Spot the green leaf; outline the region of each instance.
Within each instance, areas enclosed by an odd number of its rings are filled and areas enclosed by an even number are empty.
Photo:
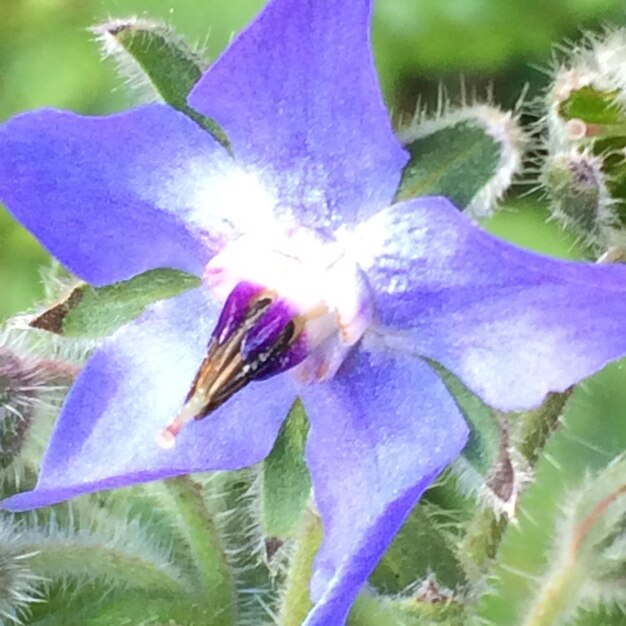
[[[68,516],[62,511],[46,509],[23,527],[19,540],[19,545],[25,553],[30,553],[29,565],[35,574],[45,580],[62,585],[74,583],[85,584],[98,581],[110,589],[158,590],[182,593],[192,587],[185,571],[171,562],[168,548],[154,540],[147,525],[127,515],[113,515],[104,510],[90,509],[78,505]]]
[[[230,145],[226,134],[214,120],[207,118],[187,106],[187,95],[200,78],[207,64],[201,55],[192,50],[183,39],[170,28],[162,24],[136,19],[114,21],[92,29],[102,41],[105,53],[114,56],[123,71],[128,61],[132,61],[154,88],[163,100],[185,114],[211,133],[217,141],[230,151]],[[132,70],[126,69],[127,73],[132,74]]]
[[[293,406],[282,428],[271,452],[262,465],[262,482],[261,505],[263,529],[267,537],[281,540],[293,538],[296,534],[309,498],[311,485],[309,473],[304,458],[305,447],[309,426],[303,406],[298,399]]]
[[[200,279],[189,274],[169,269],[156,269],[143,273],[128,280],[98,288],[82,283],[77,286],[60,302],[40,314],[29,324],[33,327],[66,336],[81,337],[100,337],[108,335],[121,326],[135,319],[148,305],[160,300],[173,297],[200,285]]]
[[[437,119],[424,121],[400,136],[411,157],[405,167],[395,201],[430,195],[443,195],[452,200],[461,210],[466,210],[477,218],[490,214],[497,200],[511,184],[513,177],[520,168],[523,143],[523,134],[512,117],[492,107],[477,106],[450,112]]]
[[[535,409],[518,415],[515,419],[516,440],[518,449],[533,466],[541,454],[551,434],[558,428],[560,420],[572,395],[572,389],[563,392],[549,394],[541,405]]]
[[[129,494],[133,507],[150,525],[151,532],[172,549],[172,561],[184,566],[191,579],[190,589],[194,590],[196,600],[217,610],[219,615],[205,622],[217,626],[229,613],[223,604],[232,604],[235,608],[237,623],[262,623],[263,603],[270,594],[270,575],[263,550],[263,536],[259,522],[258,467],[241,470],[197,475],[183,479],[149,483],[134,487]],[[121,491],[111,492],[107,507],[112,507],[111,499],[119,500]]]
[[[566,120],[579,119],[589,124],[611,125],[622,124],[626,121],[623,109],[618,100],[620,94],[618,90],[602,91],[592,86],[585,86],[571,92],[567,98],[559,104],[559,114]]]
[[[210,607],[200,605],[197,598],[190,597],[183,593],[140,591],[134,590],[126,593],[112,592],[96,585],[76,589],[60,588],[55,586],[50,589],[49,598],[44,603],[32,605],[32,616],[28,623],[32,626],[162,626],[175,624],[179,626],[204,626],[212,623],[213,614]]]
[[[348,622],[348,626],[460,626],[464,625],[463,616],[464,606],[453,599],[441,597],[429,599],[419,598],[419,590],[416,597],[403,598],[399,597],[392,598],[373,594],[369,590],[360,594],[353,607]]]
[[[550,438],[536,467],[536,480],[521,499],[517,524],[509,526],[501,545],[495,570],[491,572],[491,587],[478,604],[475,623],[538,626],[561,624],[572,611],[613,601],[615,589],[604,581],[602,585],[593,585],[593,578],[600,575],[604,557],[604,546],[615,552],[611,530],[624,513],[600,505],[605,498],[610,506],[614,500],[624,509],[626,499],[620,495],[620,486],[626,482],[626,462],[621,461],[619,466],[609,464],[626,450],[626,421],[623,408],[626,404],[626,388],[623,367],[616,363],[576,390],[560,427]],[[589,476],[595,476],[594,482],[589,482]]]
[[[456,537],[446,529],[450,522],[444,512],[433,506],[422,503],[415,508],[394,539],[392,544],[369,579],[370,583],[380,592],[386,594],[397,594],[403,591],[417,580],[434,574],[438,582],[449,588],[454,588],[467,582],[456,556],[454,542]]]
[[[468,488],[474,490],[484,483],[488,473],[495,464],[498,458],[501,444],[501,429],[493,410],[467,389],[459,379],[441,365],[429,359],[429,363],[441,378],[454,399],[457,406],[468,423],[471,429],[469,440],[462,453],[463,462],[456,466],[457,472],[463,474]]]
[[[608,607],[602,607],[598,609],[581,611],[579,615],[574,619],[571,622],[568,626],[624,626],[626,621],[623,608],[619,606],[612,606]]]

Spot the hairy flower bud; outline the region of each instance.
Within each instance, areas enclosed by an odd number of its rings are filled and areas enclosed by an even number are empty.
[[[541,181],[548,187],[554,217],[581,238],[584,243],[601,253],[612,247],[623,247],[626,242],[624,235],[626,199],[626,75],[623,69],[626,56],[626,30],[622,29],[605,34],[602,38],[589,40],[587,45],[573,51],[570,59],[557,70],[554,83],[548,94],[547,137],[547,157]]]
[[[586,244],[598,249],[606,249],[618,236],[619,219],[615,212],[602,168],[602,159],[587,150],[580,151],[573,149],[568,152],[555,154],[547,160],[543,176],[551,201],[551,215],[566,228],[570,230]]]
[[[4,336],[0,338],[5,344],[0,343],[0,470],[9,466],[21,452],[27,440],[36,416],[41,413],[41,408],[56,402],[56,392],[73,380],[78,371],[78,366],[58,359],[34,354],[20,342]]]
[[[0,348],[0,468],[8,466],[21,449],[33,419],[37,400],[37,381],[35,372],[16,356],[4,348]]]

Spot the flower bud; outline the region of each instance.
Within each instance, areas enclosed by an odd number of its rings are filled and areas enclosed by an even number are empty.
[[[548,94],[547,139],[547,153],[542,180],[548,188],[553,216],[596,252],[604,252],[611,247],[622,247],[626,242],[626,127],[626,29],[621,29],[605,34],[601,39],[590,39],[586,46],[574,50],[569,60],[558,69],[554,83]]]
[[[0,468],[6,468],[21,450],[34,416],[37,399],[37,382],[35,374],[24,362],[5,348],[0,348]]]
[[[587,150],[580,151],[573,149],[568,152],[559,153],[552,156],[547,160],[543,177],[551,202],[550,208],[553,217],[567,229],[571,230],[581,241],[595,249],[604,250],[611,245],[618,234],[619,219],[615,212],[602,168],[602,160]]]

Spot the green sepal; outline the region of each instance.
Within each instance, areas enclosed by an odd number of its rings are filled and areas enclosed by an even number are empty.
[[[602,607],[595,609],[581,611],[567,626],[624,626],[626,620],[624,611],[621,606],[612,606],[608,607]]]
[[[386,594],[394,594],[401,593],[418,579],[434,574],[437,581],[448,588],[454,588],[467,582],[461,566],[456,556],[455,545],[456,538],[448,528],[451,522],[438,507],[423,503],[415,508],[402,527],[368,581],[380,592]]]
[[[394,200],[399,201],[430,195],[442,195],[447,197],[461,209],[476,217],[490,215],[496,202],[511,184],[513,177],[520,169],[524,138],[513,117],[485,104],[449,112],[434,120],[420,122],[400,136],[409,154],[409,160],[403,171],[401,181]]]
[[[592,86],[585,86],[573,91],[569,95],[559,106],[559,114],[565,120],[579,119],[589,124],[596,124],[606,126],[623,126],[626,121],[623,105],[619,103],[618,99],[620,94],[619,90],[602,91]]]
[[[599,138],[594,145],[594,151],[602,156],[603,169],[606,174],[607,186],[610,196],[615,205],[614,209],[620,229],[619,245],[626,248],[626,237],[623,232],[626,227],[626,117],[625,115],[623,132],[620,137]]]
[[[173,269],[156,269],[144,273],[125,281],[97,288],[84,283],[79,284],[61,301],[38,315],[30,322],[30,326],[65,336],[78,337],[101,337],[109,335],[118,328],[136,318],[148,305],[160,300],[173,297],[200,285],[200,278]]]
[[[461,486],[473,491],[485,482],[488,473],[495,464],[498,458],[501,445],[501,430],[493,410],[467,389],[459,379],[441,365],[429,359],[429,363],[438,374],[453,397],[457,406],[470,427],[470,434],[468,442],[462,453],[461,460],[455,464],[455,471],[461,475]]]
[[[146,591],[118,592],[105,591],[101,586],[94,585],[77,589],[52,587],[45,602],[31,605],[31,618],[27,621],[30,626],[160,626],[172,624],[180,626],[204,626],[212,622],[212,614],[210,607],[204,606],[196,598],[179,593]]]
[[[543,168],[542,181],[550,192],[552,214],[565,228],[569,229],[591,248],[596,257],[610,251],[615,258],[622,257],[626,246],[626,158],[626,85],[620,77],[622,70],[621,53],[624,43],[624,32],[617,30],[590,42],[589,47],[578,50],[569,64],[561,68],[556,75],[553,89],[549,93],[548,135],[546,146],[548,154]]]
[[[414,597],[390,597],[380,596],[367,592],[363,592],[356,601],[349,617],[348,626],[462,626],[464,622],[464,606],[460,603],[453,599],[437,598],[430,601]]]
[[[538,408],[520,414],[514,419],[515,425],[515,435],[518,449],[530,464],[534,465],[540,456],[549,438],[558,427],[560,420],[566,409],[567,404],[571,397],[573,389],[569,389],[564,392],[549,394]]]
[[[310,496],[311,484],[310,476],[304,458],[305,447],[309,426],[308,420],[301,402],[297,399],[282,427],[278,437],[270,454],[262,464],[261,483],[261,516],[264,534],[269,538],[283,540],[295,537]]]
[[[204,117],[186,104],[188,94],[201,77],[207,63],[202,56],[191,49],[185,41],[170,28],[162,24],[136,19],[114,21],[92,29],[103,41],[105,53],[114,55],[124,70],[124,52],[129,56],[164,101],[185,114],[211,133],[216,140],[229,151],[230,143],[225,133],[214,120]]]
[[[620,407],[626,406],[626,388],[622,366],[615,363],[576,390],[559,429],[551,436],[537,465],[535,481],[521,499],[516,524],[508,526],[498,554],[498,562],[490,574],[490,588],[478,604],[474,623],[506,624],[513,626],[542,626],[563,623],[578,610],[613,602],[611,587],[605,584],[597,587],[597,596],[589,592],[588,584],[601,564],[603,538],[610,537],[610,532],[599,536],[584,532],[584,553],[577,548],[573,538],[583,527],[581,523],[585,516],[604,496],[606,491],[625,481],[625,472],[618,468],[618,476],[611,476],[608,464],[621,455],[626,447],[626,421]],[[543,621],[532,612],[540,605],[550,606],[550,613],[544,612],[545,620],[552,614],[561,621]],[[595,476],[596,482],[589,483],[589,476]],[[621,506],[626,505],[626,498],[621,497]]]

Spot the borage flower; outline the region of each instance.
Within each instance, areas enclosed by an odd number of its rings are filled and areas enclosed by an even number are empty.
[[[559,262],[519,250],[482,232],[443,198],[421,198],[392,205],[407,155],[392,133],[378,88],[368,40],[370,0],[274,0],[201,79],[188,98],[191,107],[217,121],[231,142],[233,158],[209,133],[174,108],[157,104],[98,119],[48,109],[15,117],[0,130],[0,195],[17,218],[69,269],[95,286],[116,282],[153,268],[174,267],[203,277],[202,287],[152,306],[138,319],[119,330],[95,352],[69,394],[43,462],[36,490],[6,499],[5,507],[15,511],[48,505],[83,493],[194,472],[239,468],[259,462],[269,453],[282,421],[298,395],[303,401],[312,424],[306,453],[325,536],[315,563],[309,625],[342,624],[356,595],[415,502],[436,476],[463,448],[468,430],[451,396],[421,356],[441,362],[490,405],[505,411],[532,408],[550,391],[563,390],[626,352],[626,268]]]

